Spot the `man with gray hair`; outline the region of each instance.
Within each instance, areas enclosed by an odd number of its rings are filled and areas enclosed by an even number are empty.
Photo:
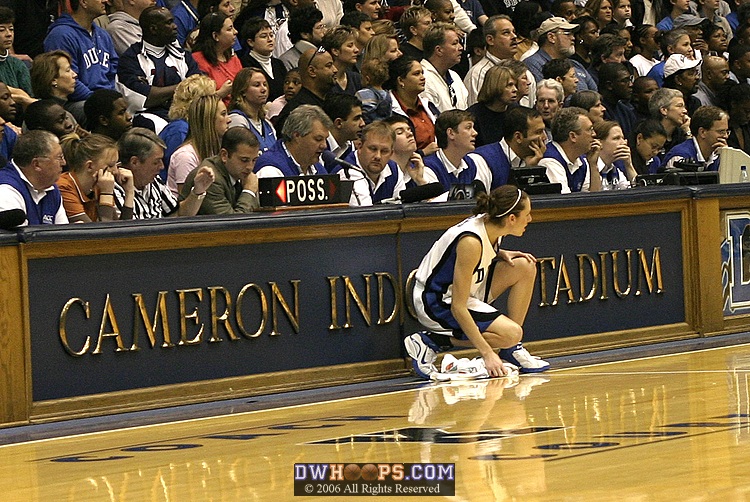
[[[662,88],[655,91],[649,100],[648,107],[652,118],[659,120],[667,134],[667,140],[664,146],[664,151],[667,152],[674,146],[683,142],[692,136],[690,129],[690,120],[684,100],[683,94],[676,89]]]
[[[327,139],[333,125],[330,119],[320,107],[313,105],[301,105],[295,109],[288,115],[281,132],[281,138],[268,150],[261,155],[255,165],[255,172],[259,178],[270,177],[281,177],[322,174],[328,173],[320,162],[320,155],[327,147]]]
[[[539,166],[546,168],[547,175],[551,183],[560,183],[562,187],[561,193],[596,191],[601,191],[601,177],[597,168],[599,153],[602,144],[596,138],[593,125],[585,109],[574,107],[562,109],[554,120],[552,126],[553,141],[548,144],[544,156],[539,162]]]
[[[19,208],[27,214],[24,225],[55,224],[67,224],[68,220],[59,190],[55,184],[62,171],[62,166],[65,162],[58,138],[49,132],[41,130],[31,130],[19,136],[14,149],[13,158],[4,168],[0,169],[0,212]]]
[[[537,31],[539,50],[523,61],[534,76],[537,82],[543,79],[542,69],[545,63],[555,59],[569,58],[575,54],[574,33],[580,30],[580,25],[572,24],[563,18],[553,17],[543,22]],[[595,82],[583,65],[574,59],[570,59],[579,80],[577,90],[598,90]]]
[[[118,142],[119,157],[122,167],[129,169],[132,173],[134,186],[133,219],[151,219],[172,216],[195,216],[200,208],[207,189],[215,180],[213,171],[205,165],[197,168],[192,189],[185,199],[179,202],[158,176],[163,167],[163,158],[166,145],[152,130],[135,127],[125,133]],[[121,213],[125,205],[126,192],[117,182],[114,187],[115,201],[118,209]]]
[[[499,64],[501,60],[513,58],[518,50],[518,40],[515,29],[508,15],[495,15],[488,19],[483,28],[483,33],[486,45],[486,52],[484,57],[471,68],[464,79],[464,83],[469,93],[468,102],[469,106],[476,104],[478,94],[482,86],[487,71],[492,67]]]
[[[557,81],[553,79],[544,79],[537,84],[535,109],[540,113],[545,124],[547,142],[552,141],[552,135],[551,131],[552,123],[557,114],[563,108],[564,92],[561,84]]]

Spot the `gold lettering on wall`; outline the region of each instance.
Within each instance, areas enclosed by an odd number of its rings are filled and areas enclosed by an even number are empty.
[[[377,324],[380,325],[386,324],[392,322],[395,318],[399,310],[399,306],[402,304],[401,292],[394,277],[390,273],[384,272],[379,272],[375,274],[377,278],[378,288],[379,315]],[[394,295],[394,304],[392,310],[387,317],[385,317],[384,296],[384,280],[386,278],[391,285]]]
[[[656,293],[662,293],[663,289],[662,270],[661,266],[660,251],[660,247],[655,247],[653,250],[651,267],[649,267],[645,251],[642,249],[638,249],[640,269],[638,276],[638,289],[634,295],[638,296],[642,294],[642,281],[645,276],[649,294],[650,293],[654,292],[654,275],[656,275]]]
[[[90,319],[90,307],[89,302],[85,301],[80,298],[70,298],[65,304],[61,312],[59,320],[59,336],[65,351],[69,353],[72,356],[79,357],[85,354],[88,350],[90,346],[90,337],[87,335],[83,347],[78,351],[73,350],[69,345],[67,329],[67,319],[68,313],[71,307],[77,304],[82,305],[86,319]]]
[[[599,301],[609,299],[608,293],[611,289],[621,299],[629,295],[640,296],[645,292],[659,294],[664,293],[660,247],[655,247],[651,252],[651,258],[649,262],[648,251],[642,248],[598,252],[598,260],[597,255],[581,253],[576,255],[578,271],[577,293],[570,280],[568,269],[564,256],[560,256],[559,261],[554,257],[537,258],[541,302],[538,307],[554,306],[558,304],[560,293],[568,293],[568,304],[572,303],[577,294],[579,304],[589,301],[598,296]],[[550,270],[557,273],[554,298],[550,303],[549,298],[551,285],[548,280]],[[633,287],[634,273],[638,276],[637,290]],[[626,275],[627,283],[623,283]],[[638,266],[637,272],[633,271]]]
[[[598,298],[601,300],[606,300],[609,298],[607,294],[607,285],[608,281],[607,274],[607,260],[608,252],[599,252],[601,276],[601,296]]]
[[[627,274],[627,288],[623,291],[620,285],[619,260],[620,250],[611,251],[612,261],[612,265],[613,285],[616,295],[621,298],[625,297],[630,293],[632,285],[632,267],[631,263],[632,249],[625,250]]]
[[[540,281],[540,292],[541,300],[539,306],[540,307],[550,306],[547,295],[547,283],[546,264],[549,264],[553,271],[556,267],[556,259],[553,257],[547,257],[543,258],[538,258],[537,261],[539,267],[540,275],[539,273]]]
[[[299,333],[299,286],[300,280],[290,280],[293,288],[294,308],[293,314],[287,302],[275,282],[269,282],[272,291],[271,306],[272,322],[273,328],[270,336],[276,336],[280,334],[278,330],[278,319],[276,306],[277,302],[282,308],[287,317],[291,323],[295,333]]]
[[[187,314],[186,299],[186,294],[195,294],[199,305],[203,299],[203,292],[202,288],[192,288],[194,289],[177,290],[179,300],[180,322],[180,340],[177,345],[195,345],[201,343],[204,329],[204,325],[200,321],[198,311],[198,305],[195,306],[190,314]],[[197,326],[200,322],[200,327],[197,333],[192,339],[188,339],[187,328],[187,320],[192,319]]]
[[[268,318],[268,304],[266,296],[262,289],[256,284],[251,283],[244,286],[238,295],[236,306],[236,319],[241,335],[247,338],[255,338],[261,335],[266,325]],[[257,293],[260,301],[261,313],[261,318],[259,326],[255,332],[251,334],[247,331],[242,313],[243,302],[247,291],[251,289]]]
[[[143,297],[142,293],[133,293],[134,305],[133,332],[133,342],[130,351],[137,351],[141,349],[138,344],[141,323],[145,326],[146,332],[151,348],[154,348],[156,344],[156,330],[160,324],[163,336],[162,348],[167,348],[176,346],[172,343],[168,319],[167,303],[166,302],[167,291],[159,291],[154,315],[153,324],[149,319],[149,315]]]
[[[578,254],[579,280],[580,295],[579,302],[587,301],[592,299],[596,293],[599,276],[597,264],[591,256],[587,254]],[[587,263],[592,275],[592,282],[589,290],[584,297],[583,295],[586,288],[585,279],[585,273],[586,265]]]
[[[328,328],[330,330],[340,329],[342,327],[338,324],[337,293],[338,288],[337,285],[339,277],[337,276],[328,276],[327,279],[329,283],[330,299],[331,303],[330,305],[331,323]]]
[[[117,346],[115,352],[128,351],[125,347],[121,336],[116,317],[109,294],[107,294],[98,336],[96,347],[92,354],[102,354],[102,343],[105,338],[114,338]],[[109,324],[112,330],[111,332],[105,333],[107,324]]]
[[[568,299],[567,304],[575,303],[575,297],[572,290],[572,286],[566,264],[565,263],[563,254],[560,257],[555,295],[552,305],[557,305],[560,292],[564,292],[567,293]],[[561,284],[564,283],[564,286]]]
[[[367,326],[371,326],[371,295],[370,282],[373,274],[362,274],[365,281],[365,290],[366,308],[351,281],[350,276],[342,276],[343,281],[346,288],[345,293],[345,309],[346,321],[343,327],[348,328],[352,327],[351,320],[351,299],[354,300],[365,320]]]
[[[232,299],[229,291],[225,287],[217,286],[208,288],[211,300],[211,315],[212,333],[209,342],[221,342],[222,340],[219,336],[218,332],[220,321],[224,327],[230,340],[238,340],[239,338],[236,334],[229,320],[232,303]],[[224,312],[220,315],[217,314],[217,298],[220,294],[223,296],[224,306]]]

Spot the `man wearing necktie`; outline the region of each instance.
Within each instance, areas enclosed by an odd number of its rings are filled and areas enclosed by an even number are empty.
[[[224,214],[249,213],[259,207],[257,194],[258,190],[258,177],[253,171],[259,152],[259,144],[257,139],[251,131],[242,127],[229,128],[222,138],[221,149],[218,155],[205,159],[200,165],[210,167],[214,172],[215,180],[208,188],[198,214]],[[191,190],[196,170],[189,174],[181,191],[181,198],[187,197]]]

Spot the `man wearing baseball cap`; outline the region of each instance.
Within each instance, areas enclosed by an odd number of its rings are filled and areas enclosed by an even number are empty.
[[[537,82],[543,79],[542,69],[545,64],[553,59],[569,58],[575,53],[574,38],[574,33],[580,29],[580,25],[570,23],[563,17],[553,17],[544,21],[536,31],[539,46],[539,50],[523,61],[534,76]],[[584,67],[576,60],[570,59],[579,80],[577,90],[597,90],[596,84]]]
[[[708,51],[707,43],[702,39],[704,26],[711,23],[711,20],[689,13],[685,13],[674,19],[674,29],[684,29],[689,35],[693,49],[696,53],[697,58],[701,57],[701,51]],[[731,39],[732,32],[727,22],[725,31]],[[716,23],[720,26],[725,27],[720,23]],[[727,21],[722,18],[725,23]]]
[[[698,67],[701,61],[689,58],[680,54],[673,54],[666,60],[664,68],[664,83],[663,87],[675,89],[681,92],[689,115],[692,115],[701,106],[701,102],[695,95],[698,89],[698,85],[700,78]]]

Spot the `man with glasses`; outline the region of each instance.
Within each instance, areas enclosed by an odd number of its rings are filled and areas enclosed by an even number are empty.
[[[544,21],[537,31],[539,50],[523,61],[534,76],[537,82],[543,79],[542,69],[545,63],[553,59],[569,58],[575,54],[574,39],[574,33],[580,29],[580,25],[572,24],[563,18],[553,17]],[[571,58],[571,62],[576,70],[576,75],[579,80],[577,90],[597,90],[597,86],[589,73],[578,61]]]
[[[551,79],[546,79],[539,82],[536,93],[536,100],[535,107],[541,116],[545,125],[546,143],[552,141],[551,127],[553,121],[563,106],[564,95],[564,91],[561,84],[555,80]]]
[[[49,132],[41,130],[33,130],[19,136],[14,149],[13,158],[8,165],[0,170],[0,212],[21,208],[26,214],[24,225],[55,224],[65,224],[69,222],[64,209],[60,192],[55,184],[62,171],[65,162],[58,138]]]
[[[308,50],[319,46],[325,33],[326,28],[322,20],[324,15],[314,6],[306,6],[295,10],[291,13],[288,24],[289,26],[289,37],[294,45],[287,51],[278,58],[284,63],[287,71],[297,67],[301,55]]]
[[[729,135],[728,114],[720,108],[712,106],[700,106],[692,116],[690,128],[694,136],[673,147],[665,156],[665,168],[679,168],[679,162],[689,162],[699,164],[698,171],[719,171],[719,148],[726,146]]]
[[[606,109],[604,113],[605,120],[615,121],[620,125],[625,135],[628,136],[636,124],[636,116],[635,111],[630,101],[633,91],[633,77],[622,63],[603,63],[599,69],[599,91],[602,97],[602,103]]]
[[[545,167],[550,182],[562,184],[561,193],[582,192],[592,192],[601,190],[601,177],[597,168],[598,161],[601,144],[596,138],[593,125],[585,109],[575,107],[563,108],[553,122],[552,127],[553,142],[548,143],[544,156],[539,162],[539,166]]]

